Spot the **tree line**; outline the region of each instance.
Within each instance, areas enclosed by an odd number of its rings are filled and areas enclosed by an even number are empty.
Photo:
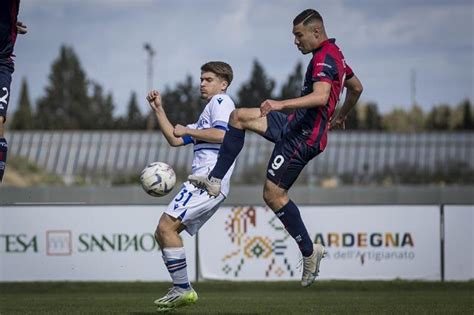
[[[18,105],[9,125],[11,129],[20,130],[78,129],[91,130],[111,129],[130,130],[145,130],[148,113],[141,112],[136,92],[131,92],[126,112],[123,116],[114,116],[115,105],[112,94],[104,92],[104,88],[98,83],[88,78],[81,65],[79,58],[71,47],[62,46],[58,57],[53,62],[44,93],[33,106],[29,96],[28,85],[26,79],[22,80]],[[385,114],[380,113],[376,102],[359,103],[346,120],[346,129],[400,132],[435,131],[440,130],[474,130],[474,121],[471,101],[467,99],[454,106],[445,103],[434,107],[426,114],[416,103],[409,108],[397,108]],[[256,107],[265,99],[285,99],[298,97],[301,91],[304,69],[300,61],[277,92],[275,80],[269,77],[258,60],[254,60],[250,77],[237,90],[235,102],[237,107]],[[166,86],[162,92],[162,99],[171,123],[190,123],[196,121],[202,109],[202,102],[199,91],[199,82],[195,82],[192,76],[188,76],[181,82],[176,83],[174,87]]]

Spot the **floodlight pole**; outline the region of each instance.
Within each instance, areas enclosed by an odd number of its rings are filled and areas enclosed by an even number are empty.
[[[156,53],[156,52],[152,47],[150,43],[144,43],[144,48],[147,53],[148,58],[147,59],[147,93],[153,89],[153,58]],[[153,112],[154,111],[150,110],[147,116],[146,127],[147,131],[152,131],[154,128],[154,121]]]

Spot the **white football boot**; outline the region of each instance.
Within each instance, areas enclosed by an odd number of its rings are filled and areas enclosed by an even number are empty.
[[[303,268],[301,284],[304,288],[310,285],[314,282],[316,277],[318,276],[320,263],[322,259],[327,252],[323,245],[317,244],[313,244],[313,252],[311,256],[307,257],[303,257]]]
[[[210,196],[216,197],[219,196],[221,187],[221,179],[216,178],[212,177],[209,179],[207,175],[188,175],[188,180],[195,186],[202,189],[206,190]]]
[[[158,306],[157,311],[160,312],[167,312],[175,308],[190,305],[195,303],[198,299],[198,295],[193,288],[185,289],[180,288],[175,286],[173,286],[168,292],[165,296],[154,301],[154,304]]]

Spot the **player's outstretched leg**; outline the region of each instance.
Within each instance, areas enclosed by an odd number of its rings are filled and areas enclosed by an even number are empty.
[[[234,127],[232,124],[236,118],[232,117],[236,116],[235,111],[231,115],[231,121],[228,126],[228,130],[225,134],[221,147],[219,151],[218,159],[213,169],[209,174],[209,178],[213,177],[220,179],[224,178],[230,168],[243,148],[245,140],[245,129]]]
[[[311,256],[307,257],[303,257],[303,270],[301,284],[304,287],[311,285],[315,280],[316,277],[318,276],[320,263],[322,259],[326,253],[326,249],[320,244],[313,244],[313,252]]]
[[[245,139],[245,129],[237,128],[229,124],[228,129],[224,137],[223,142],[219,151],[219,155],[215,166],[208,176],[189,175],[188,180],[195,186],[206,190],[209,194],[209,195],[217,197],[219,195],[221,186],[221,181],[227,173],[243,147]],[[231,117],[235,116],[234,111]]]

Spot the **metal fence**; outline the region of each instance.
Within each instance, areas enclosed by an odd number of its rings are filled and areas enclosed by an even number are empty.
[[[394,133],[344,131],[346,132],[330,132],[327,149],[319,156],[310,162],[300,177],[299,183],[315,184],[326,178],[336,178],[348,183],[360,183],[378,181],[388,178],[395,181],[404,181],[408,177],[458,176],[471,178],[474,173],[474,133],[467,132],[417,133],[410,134]],[[126,131],[122,132],[102,131],[31,131],[24,132],[12,131],[7,134],[9,145],[9,155],[22,157],[52,173],[62,176],[66,182],[71,182],[78,176],[85,178],[111,178],[136,174],[148,163],[154,161],[162,161],[171,164],[182,179],[190,172],[193,152],[192,146],[177,148],[170,147],[163,136],[158,132]],[[255,134],[249,132],[246,136],[246,143],[237,163],[233,178],[237,182],[262,182],[267,162],[274,145]]]

